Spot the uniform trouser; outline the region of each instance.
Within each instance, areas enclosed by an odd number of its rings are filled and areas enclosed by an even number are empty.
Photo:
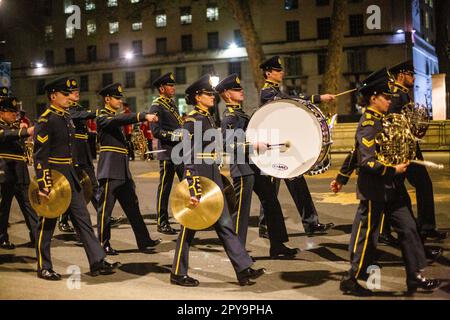
[[[89,264],[91,267],[105,258],[105,254],[93,230],[91,220],[86,205],[85,199],[82,191],[74,190],[72,187],[72,199],[69,207],[70,211],[70,218],[73,224],[74,228],[82,243],[88,259]],[[51,254],[50,249],[51,243],[51,239],[53,235],[57,219],[50,219],[41,217],[37,228],[37,240],[36,251],[38,263],[38,270],[47,269],[52,269]]]
[[[245,248],[246,242],[250,211],[253,190],[257,195],[266,215],[268,233],[271,246],[276,246],[288,241],[288,236],[280,203],[275,195],[276,194],[274,186],[271,182],[269,176],[257,174],[233,178],[233,184],[237,200],[237,210],[232,215],[233,225],[241,243]]]
[[[99,188],[97,179],[95,174],[95,170],[93,165],[79,165],[79,169],[85,171],[86,173],[89,177],[91,182],[93,192],[93,196],[92,197],[91,202],[96,212],[97,210],[98,212],[98,190]],[[62,215],[59,219],[60,224],[61,223],[67,223],[69,219],[69,213],[68,211]]]
[[[19,184],[6,182],[1,184],[0,220],[0,242],[8,241],[9,239],[7,228],[8,228],[8,223],[13,197],[15,197],[18,203],[25,220],[25,222],[29,230],[30,241],[35,244],[35,235],[38,218],[29,201],[28,194],[28,184]]]
[[[159,160],[160,172],[160,178],[157,193],[157,224],[161,225],[169,223],[168,206],[169,198],[175,174],[177,174],[179,180],[181,181],[183,177],[184,171],[183,165],[176,165],[170,160]]]
[[[426,167],[411,163],[406,172],[406,177],[410,184],[416,189],[417,211],[417,219],[419,231],[434,230],[436,227],[435,212],[433,190],[432,182],[427,170]],[[384,223],[382,227],[382,233],[388,233],[392,230],[388,220],[384,218]]]
[[[425,166],[423,166],[411,163],[406,172],[406,177],[408,181],[416,190],[418,221],[419,228],[421,231],[432,230],[436,228],[435,211],[433,189],[432,182],[427,170]]]
[[[394,201],[386,202],[379,202],[368,200],[361,200],[353,224],[349,248],[351,269],[349,270],[350,277],[357,278],[366,272],[367,268],[374,259],[379,232],[379,225],[383,211],[398,235],[406,272],[408,277],[412,277],[415,273],[419,272],[426,267],[427,263],[422,242],[417,230],[417,226],[413,216],[408,205],[407,198],[398,196]]]
[[[284,179],[288,189],[293,199],[302,221],[304,227],[314,226],[319,223],[318,215],[315,207],[308,187],[305,178],[302,176],[291,179]],[[261,205],[259,221],[259,224],[265,225],[266,223],[264,208]],[[275,184],[276,193],[274,196],[278,195],[280,184],[280,179],[272,178],[272,182]]]
[[[97,219],[98,235],[100,242],[104,247],[110,244],[111,234],[111,215],[117,199],[118,200],[131,225],[137,242],[138,248],[144,248],[148,246],[151,240],[150,235],[140,211],[139,204],[135,189],[135,182],[131,179],[122,180],[112,179],[101,179],[99,182],[99,207],[97,213]]]
[[[214,226],[216,232],[224,247],[225,251],[231,262],[236,273],[244,270],[252,265],[253,263],[251,258],[246,251],[244,246],[242,245],[233,229],[231,217],[229,213],[227,205],[225,201],[223,211],[221,216]],[[178,238],[172,268],[172,273],[176,275],[187,275],[188,271],[189,251],[191,243],[194,238],[196,231],[188,229],[182,226]]]

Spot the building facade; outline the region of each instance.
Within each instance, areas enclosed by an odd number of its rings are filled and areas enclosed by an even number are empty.
[[[43,86],[49,79],[72,72],[80,81],[82,104],[93,107],[99,104],[97,90],[111,82],[122,82],[125,87],[127,101],[133,110],[146,110],[157,93],[151,85],[153,79],[166,72],[174,71],[177,82],[177,100],[181,112],[190,111],[184,100],[184,90],[190,83],[206,73],[222,78],[233,72],[240,74],[247,98],[245,107],[250,113],[259,106],[258,94],[255,88],[238,24],[234,20],[225,0],[180,0],[156,1],[134,0],[53,0],[19,1],[4,0],[0,12],[3,17],[5,45],[0,44],[0,59],[12,62],[12,92],[21,98],[25,110],[34,118],[43,110],[46,102]],[[414,58],[419,86],[415,88],[417,98],[431,104],[431,74],[439,72],[434,46],[435,36],[433,0],[379,0],[373,1],[349,0],[344,45],[340,91],[351,89],[371,72],[384,66],[390,66],[410,58]],[[285,89],[292,92],[323,93],[321,85],[326,63],[327,45],[331,30],[332,0],[252,0],[251,5],[252,17],[266,56],[279,55],[283,56],[286,74]],[[356,98],[350,94],[339,98],[339,115],[357,114]],[[75,19],[71,5],[80,7],[80,20]]]

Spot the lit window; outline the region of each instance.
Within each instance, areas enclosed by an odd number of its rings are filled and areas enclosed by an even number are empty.
[[[73,1],[71,0],[64,0],[64,13],[67,14],[71,14],[74,12],[68,8],[73,5]]]
[[[118,5],[118,0],[108,0],[107,5],[109,7],[117,7]]]
[[[425,25],[428,30],[430,27],[430,17],[428,12],[425,12]]]
[[[111,34],[115,34],[119,32],[119,22],[115,21],[117,22],[110,22],[109,25],[109,33]]]
[[[53,30],[53,26],[49,25],[45,27],[45,39],[46,41],[50,41],[53,40],[54,35]]]
[[[88,36],[93,35],[97,34],[96,33],[96,24],[95,20],[88,20],[87,23],[87,34]]]
[[[192,22],[192,18],[191,7],[184,7],[180,8],[180,20],[181,24],[191,24]]]
[[[86,0],[85,3],[85,9],[86,11],[90,11],[95,10],[96,6],[94,1],[92,0]]]
[[[132,31],[138,31],[142,30],[143,26],[143,23],[141,22],[136,22],[132,23]]]
[[[66,27],[66,39],[73,39],[75,34],[75,27],[71,26],[72,27]]]
[[[155,22],[156,20],[156,27],[160,28],[161,27],[166,27],[167,25],[167,15],[164,13],[159,13],[161,14],[157,14],[156,17]]]
[[[207,21],[218,21],[219,19],[219,8],[217,7],[209,7],[206,9],[206,13]]]

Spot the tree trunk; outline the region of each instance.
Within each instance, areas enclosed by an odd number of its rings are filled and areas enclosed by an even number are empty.
[[[347,6],[347,0],[334,0],[331,22],[331,32],[328,47],[328,53],[326,67],[326,72],[323,79],[323,86],[326,93],[337,93],[339,89],[339,82],[341,71],[341,61],[343,53],[344,28],[345,26]],[[337,112],[337,102],[333,101],[325,104],[323,111],[333,114]]]
[[[265,59],[265,57],[259,37],[255,29],[251,14],[249,0],[228,0],[227,3],[230,10],[235,20],[239,25],[242,37],[244,41],[248,56],[248,58],[252,73],[255,87],[258,92],[262,87],[264,83],[264,78],[260,69],[259,66]]]

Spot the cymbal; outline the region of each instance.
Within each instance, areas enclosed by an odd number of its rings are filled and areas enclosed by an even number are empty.
[[[198,205],[194,209],[190,205],[190,192],[189,192],[187,179],[185,179],[176,186],[170,198],[170,203],[174,218],[182,225],[191,230],[201,230],[206,229],[215,224],[220,217],[222,213],[224,205],[224,199],[222,191],[216,183],[209,179],[201,176],[200,178],[200,182],[202,190],[202,196]]]
[[[79,178],[81,186],[82,186],[83,192],[86,202],[87,203],[88,203],[92,200],[93,194],[93,189],[90,177],[89,176],[84,170],[82,170]]]
[[[222,191],[226,201],[227,201],[227,205],[229,210],[230,215],[236,210],[237,202],[237,200],[233,185],[230,181],[224,174],[221,175],[223,187]]]
[[[57,218],[67,211],[71,201],[72,197],[71,187],[69,182],[66,177],[56,170],[52,169],[51,174],[53,185],[48,199],[45,198],[38,195],[39,189],[36,177],[31,179],[28,194],[31,205],[38,215],[47,218]]]

